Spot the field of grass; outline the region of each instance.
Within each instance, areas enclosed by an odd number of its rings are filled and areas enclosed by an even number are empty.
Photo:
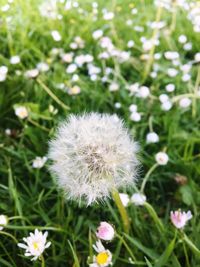
[[[6,0],[0,0],[0,214],[8,217],[8,223],[0,223],[0,267],[45,267],[85,267],[93,262],[93,257],[96,253],[92,246],[97,240],[95,233],[101,221],[109,222],[115,229],[115,238],[110,242],[103,242],[104,247],[112,253],[112,265],[118,267],[140,266],[157,267],[200,267],[200,68],[200,1],[113,0],[109,1],[98,0],[94,2],[87,0],[72,1]],[[127,193],[130,197],[138,190],[146,196],[146,202],[139,206],[130,201],[126,208],[130,221],[130,232],[125,234],[119,212],[111,196],[103,202],[88,206],[66,198],[56,184],[56,178],[49,171],[50,159],[41,163],[42,159],[35,161],[36,157],[45,157],[48,153],[48,143],[54,135],[58,124],[72,114],[80,114],[89,112],[116,114],[121,118],[140,146],[139,158],[141,167],[136,184],[131,188],[120,188],[120,193]],[[23,239],[36,229],[48,232],[47,240],[52,243],[36,261],[24,255],[24,249],[18,247],[17,243],[23,243]],[[170,219],[170,212],[180,209],[186,212],[190,210],[193,216],[182,229],[177,229]],[[156,156],[157,152],[165,152],[163,165]],[[153,138],[147,134],[156,132]],[[95,266],[100,267],[109,266],[100,264]]]

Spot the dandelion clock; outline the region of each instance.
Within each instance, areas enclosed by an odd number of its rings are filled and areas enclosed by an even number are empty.
[[[130,136],[121,119],[115,115],[92,113],[80,115],[72,115],[60,124],[54,139],[50,141],[49,150],[49,158],[53,161],[49,169],[57,179],[58,186],[64,191],[66,198],[81,201],[85,201],[87,205],[104,200],[112,194],[113,197],[118,207],[121,211],[125,212],[118,193],[118,189],[124,187],[133,185],[135,181],[137,174],[138,159],[137,158],[138,145]]]

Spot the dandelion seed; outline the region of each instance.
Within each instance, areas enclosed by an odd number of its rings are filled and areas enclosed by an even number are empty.
[[[47,239],[48,234],[47,230],[44,234],[42,232],[37,229],[35,229],[35,232],[30,234],[28,237],[24,238],[23,239],[26,244],[22,243],[18,243],[18,246],[21,248],[25,249],[25,256],[32,256],[34,257],[30,260],[36,260],[41,256],[45,249],[49,247],[51,244],[51,242],[47,242],[46,238]]]
[[[138,166],[137,154],[138,148],[137,143],[132,140],[126,130],[122,121],[115,115],[93,113],[76,116],[72,115],[64,122],[59,127],[55,139],[50,142],[49,157],[53,162],[50,168],[51,172],[56,175],[59,187],[63,189],[69,199],[73,199],[78,200],[85,199],[88,205],[99,200],[103,200],[109,196],[113,189],[118,189],[122,187],[133,185],[137,174],[137,164]]]

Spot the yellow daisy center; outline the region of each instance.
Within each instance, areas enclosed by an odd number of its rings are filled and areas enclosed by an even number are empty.
[[[110,255],[106,252],[103,252],[99,253],[96,257],[96,261],[99,265],[104,264],[106,264],[108,260],[109,256]]]
[[[39,243],[35,242],[33,244],[34,249],[38,249],[38,244]]]

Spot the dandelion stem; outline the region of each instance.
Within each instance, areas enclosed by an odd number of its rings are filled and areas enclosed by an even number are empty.
[[[157,168],[158,164],[156,162],[149,170],[146,174],[143,180],[140,191],[143,193],[144,193],[144,189],[147,182],[149,178],[153,171]]]
[[[198,94],[198,90],[200,82],[200,67],[198,67],[197,77],[196,80],[194,88],[194,96],[195,96],[193,100],[193,105],[192,114],[194,118],[196,115],[197,103],[196,99],[197,101]]]
[[[118,209],[122,219],[124,230],[124,232],[128,234],[129,232],[130,227],[130,223],[128,215],[126,210],[122,203],[121,199],[120,198],[119,193],[116,189],[112,191],[112,195],[116,205]]]
[[[64,109],[67,110],[71,109],[61,101],[48,87],[38,78],[37,81],[40,85],[52,99]]]

